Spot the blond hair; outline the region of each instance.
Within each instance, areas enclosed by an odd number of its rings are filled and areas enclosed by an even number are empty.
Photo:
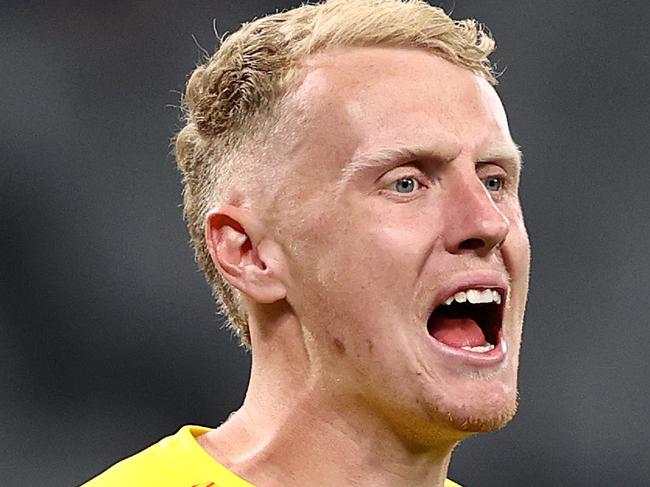
[[[251,346],[247,312],[237,291],[222,278],[211,259],[204,236],[207,212],[225,203],[234,189],[251,189],[252,177],[244,148],[271,135],[276,123],[269,122],[279,109],[280,102],[288,93],[301,61],[313,54],[336,48],[375,46],[414,48],[427,50],[446,60],[475,72],[492,83],[496,83],[492,66],[488,58],[495,46],[493,39],[473,20],[454,21],[441,9],[419,0],[330,0],[320,4],[308,4],[292,10],[267,16],[245,24],[236,32],[226,38],[213,56],[193,71],[187,85],[183,103],[186,124],[175,138],[176,159],[183,176],[184,214],[199,267],[203,270],[217,300],[243,345]]]

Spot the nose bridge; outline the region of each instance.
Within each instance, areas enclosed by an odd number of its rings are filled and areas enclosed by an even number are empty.
[[[449,251],[455,253],[471,251],[483,254],[488,253],[504,241],[509,231],[510,223],[506,216],[500,211],[492,197],[481,181],[472,169],[471,177],[458,171],[448,185],[449,199],[446,243]]]

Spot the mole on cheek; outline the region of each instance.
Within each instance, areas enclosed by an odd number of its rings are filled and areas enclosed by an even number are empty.
[[[334,338],[333,342],[337,350],[340,354],[344,354],[345,352],[345,346],[343,342],[338,338]]]

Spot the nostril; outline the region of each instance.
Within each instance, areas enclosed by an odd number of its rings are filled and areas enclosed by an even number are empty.
[[[483,248],[485,246],[485,242],[481,239],[477,238],[471,238],[467,239],[460,243],[459,248],[461,250],[475,250]]]

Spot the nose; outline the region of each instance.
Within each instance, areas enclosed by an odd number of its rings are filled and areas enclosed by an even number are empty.
[[[473,177],[457,181],[448,197],[446,228],[444,239],[447,251],[454,254],[473,253],[482,256],[486,256],[502,245],[508,234],[510,227],[510,223],[508,219],[499,209],[490,193],[474,173]]]

